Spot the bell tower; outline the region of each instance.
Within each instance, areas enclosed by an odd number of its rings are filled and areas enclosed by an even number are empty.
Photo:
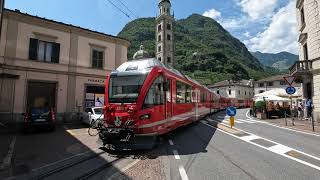
[[[159,15],[156,19],[156,58],[165,64],[172,66],[174,65],[174,30],[173,25],[174,21],[174,17],[171,13],[171,4],[170,0],[159,0]]]

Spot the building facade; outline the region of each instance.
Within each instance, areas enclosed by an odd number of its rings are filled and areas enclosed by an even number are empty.
[[[107,73],[113,70],[127,60],[127,49],[130,44],[127,40],[82,28],[22,13],[17,10],[14,11],[6,9],[3,14],[3,20],[1,36],[0,51],[0,119],[6,119],[12,121],[21,121],[23,112],[29,111],[29,107],[36,107],[45,105],[54,108],[57,113],[57,120],[70,120],[77,119],[78,113],[83,111],[85,107],[99,105],[103,104],[105,87],[104,86]]]
[[[288,87],[288,83],[285,81],[283,77],[289,75],[277,75],[279,76],[274,76],[259,80],[254,83],[254,91],[255,95],[258,94],[271,90],[278,89],[285,89]],[[292,86],[296,88],[297,91],[301,91],[302,85],[303,84],[297,83],[293,83]]]
[[[171,4],[170,0],[160,0],[158,7],[159,7],[159,15],[156,19],[156,52],[156,58],[160,61],[166,64],[173,66],[174,62],[174,49],[175,51],[174,42],[174,17],[171,13]]]
[[[320,21],[319,6],[320,0],[296,0],[296,10],[298,26],[297,28],[299,35],[298,39],[299,45],[299,60],[289,69],[291,75],[296,77],[296,81],[303,83],[303,95],[305,99],[311,98],[313,100],[314,108],[314,118],[320,122],[320,94],[319,96],[320,88],[320,25]]]
[[[210,86],[208,86],[209,89],[220,95],[224,97],[230,98],[249,99],[253,97],[254,96],[253,81],[254,80],[243,80],[240,82],[236,82],[236,83],[231,81],[225,80],[226,81],[222,81]]]

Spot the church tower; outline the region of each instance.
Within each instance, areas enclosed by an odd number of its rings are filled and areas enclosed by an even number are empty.
[[[174,30],[173,25],[174,21],[174,17],[171,13],[171,4],[170,0],[159,0],[159,15],[156,19],[156,55],[157,59],[164,63],[169,65],[172,66],[174,65],[174,49],[175,51],[174,42]]]

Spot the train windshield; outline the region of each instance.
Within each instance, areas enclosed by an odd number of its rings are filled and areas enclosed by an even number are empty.
[[[131,103],[136,102],[142,86],[147,75],[143,75],[139,75],[121,76],[110,77],[109,88],[109,102],[112,103]]]

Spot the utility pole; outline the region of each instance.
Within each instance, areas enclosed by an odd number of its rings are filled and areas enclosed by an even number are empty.
[[[1,39],[2,26],[3,14],[4,10],[4,6],[5,0],[0,0],[0,41]]]

